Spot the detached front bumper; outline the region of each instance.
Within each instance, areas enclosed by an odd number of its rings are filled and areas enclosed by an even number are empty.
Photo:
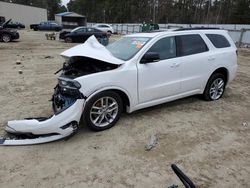
[[[75,133],[78,128],[79,123],[84,107],[85,103],[85,99],[83,98],[72,96],[67,96],[61,93],[59,87],[55,87],[55,93],[52,99],[55,113],[52,117],[48,118],[31,118],[23,120],[19,120],[9,121],[5,129],[7,132],[18,136],[18,139],[6,139],[4,138],[0,139],[0,145],[24,145],[39,144],[53,141],[61,139],[69,136]]]
[[[45,120],[30,119],[24,120],[19,120],[9,121],[7,125],[5,130],[10,133],[19,135],[20,134],[44,135],[49,134],[56,134],[67,135],[68,133],[73,131],[72,127],[70,126],[67,127],[67,124],[74,122],[79,123],[82,113],[84,106],[84,99],[78,99],[80,100],[76,100],[74,104],[69,107],[65,110],[58,114],[54,114],[52,117]]]

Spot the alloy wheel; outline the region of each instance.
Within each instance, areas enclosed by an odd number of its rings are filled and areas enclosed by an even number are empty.
[[[118,111],[118,104],[116,100],[114,98],[110,97],[103,97],[99,99],[92,105],[90,112],[90,119],[93,124],[98,127],[105,127],[112,123],[115,119],[117,117]]]
[[[9,42],[10,42],[11,39],[9,35],[3,35],[2,37],[2,41],[6,43]]]
[[[224,90],[224,86],[225,84],[223,79],[222,78],[218,78],[216,79],[215,79],[211,85],[209,92],[211,99],[215,100],[219,99],[222,95]]]

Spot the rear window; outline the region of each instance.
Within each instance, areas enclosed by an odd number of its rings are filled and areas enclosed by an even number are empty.
[[[201,53],[208,51],[208,48],[206,44],[203,40],[201,36],[197,34],[192,34],[190,35],[186,35],[176,36],[177,48],[178,57],[179,56],[184,56]]]
[[[230,47],[230,43],[228,41],[223,35],[215,34],[206,34],[206,35],[212,43],[216,48],[223,48]]]

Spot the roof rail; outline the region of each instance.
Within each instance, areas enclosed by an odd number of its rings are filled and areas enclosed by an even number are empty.
[[[174,30],[177,31],[182,31],[197,30],[220,30],[220,28],[212,27],[195,27],[193,28],[181,28]]]

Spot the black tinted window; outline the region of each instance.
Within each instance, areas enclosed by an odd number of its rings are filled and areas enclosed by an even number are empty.
[[[228,41],[224,36],[217,34],[206,34],[206,35],[212,43],[216,48],[223,48],[230,47],[230,43]]]
[[[162,39],[161,39],[158,41],[150,48],[148,52],[157,52],[159,54],[160,58],[160,60],[162,60],[176,57],[176,50],[175,37],[167,37]]]
[[[80,29],[76,30],[77,33],[86,32],[87,28],[78,28]]]
[[[197,34],[191,34],[193,35],[188,35],[176,36],[177,43],[178,55],[179,56],[183,56],[195,54],[204,52],[208,51],[208,48],[206,44],[203,40],[201,36]]]

